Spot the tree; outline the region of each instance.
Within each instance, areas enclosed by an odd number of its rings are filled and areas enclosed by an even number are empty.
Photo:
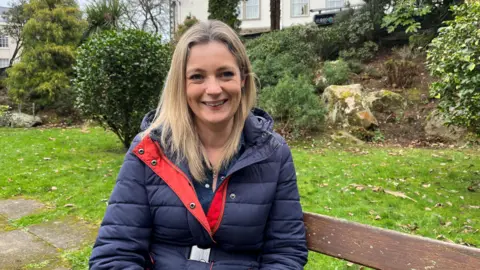
[[[170,10],[171,0],[134,0],[130,1],[127,1],[125,5],[125,11],[127,22],[131,27],[147,32],[155,34],[161,34],[164,36],[168,36],[170,32],[170,18],[169,14]]]
[[[209,0],[208,10],[209,14],[209,19],[219,20],[227,24],[234,29],[238,31],[242,22],[238,18],[239,13],[238,6],[240,0]]]
[[[76,77],[73,81],[73,86],[76,99],[76,106],[85,116],[95,120],[105,127],[113,131],[124,145],[128,148],[135,135],[139,132],[140,123],[145,114],[156,107],[161,90],[169,69],[171,51],[169,45],[161,43],[161,38],[139,30],[130,29],[121,31],[105,31],[94,37],[79,47],[77,61],[75,68]]]
[[[280,23],[281,9],[281,5],[280,0],[270,0],[270,12],[271,30],[279,30],[280,28]]]
[[[200,21],[194,16],[190,16],[190,15],[186,17],[183,23],[179,25],[177,31],[176,31],[174,36],[173,45],[175,45],[180,39],[183,34],[190,28],[194,25]]]
[[[121,0],[95,0],[86,6],[86,10],[88,26],[82,38],[82,42],[87,38],[93,34],[98,33],[104,30],[118,30],[122,28],[122,24],[121,22],[122,18],[126,13],[126,8],[124,4]]]
[[[438,36],[430,44],[427,55],[427,62],[430,73],[439,79],[432,84],[430,89],[431,95],[439,99],[439,108],[446,118],[448,124],[456,124],[472,129],[480,135],[480,34],[478,26],[480,25],[480,2],[473,2],[457,6],[453,6],[452,9],[456,19],[447,22],[445,27],[440,28]]]
[[[72,65],[75,59],[74,53],[87,23],[81,17],[81,13],[75,0],[31,0],[25,7],[25,12],[31,16],[22,31],[23,43],[22,59],[8,70],[8,77],[6,81],[10,96],[18,103],[26,101],[34,102],[42,106],[52,104],[70,88],[70,77],[72,73]]]
[[[25,12],[24,8],[28,1],[26,0],[17,0],[10,3],[11,8],[2,14],[2,18],[6,21],[6,25],[2,26],[0,29],[0,35],[7,36],[15,41],[16,45],[13,53],[8,66],[12,66],[14,61],[16,60],[23,46],[23,42],[22,31],[24,26],[29,18],[28,14]]]

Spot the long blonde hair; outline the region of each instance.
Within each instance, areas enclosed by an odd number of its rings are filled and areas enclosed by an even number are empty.
[[[154,121],[144,133],[144,136],[157,128],[161,128],[160,142],[163,147],[177,157],[176,163],[186,159],[191,174],[196,181],[202,182],[205,178],[205,164],[210,169],[217,171],[224,165],[231,160],[237,151],[245,121],[254,105],[256,100],[256,88],[251,66],[244,46],[238,36],[229,26],[222,22],[213,20],[198,23],[185,32],[176,45],[166,83],[158,105]],[[190,49],[193,45],[217,41],[224,43],[236,59],[241,74],[241,78],[245,80],[245,85],[241,92],[241,98],[239,107],[233,118],[233,129],[231,135],[224,146],[220,161],[214,166],[210,165],[206,152],[201,143],[193,121],[193,114],[188,106],[186,94],[186,65]]]

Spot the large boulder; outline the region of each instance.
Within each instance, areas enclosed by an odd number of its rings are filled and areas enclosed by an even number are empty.
[[[374,114],[379,113],[389,114],[393,113],[397,114],[403,114],[407,106],[406,100],[404,99],[402,95],[393,92],[388,90],[379,90],[381,91],[376,91],[368,93],[366,97],[366,101],[371,110]]]
[[[25,128],[34,127],[42,124],[42,121],[40,117],[16,112],[8,112],[2,116],[0,120],[0,126],[8,127],[21,128]]]
[[[460,141],[467,134],[467,130],[463,128],[456,126],[451,125],[446,127],[445,122],[446,122],[444,118],[438,110],[433,110],[427,118],[426,120],[425,131],[427,138],[434,139],[438,139],[455,142]]]
[[[322,96],[322,100],[326,103],[328,112],[327,119],[332,125],[339,125],[343,127],[356,126],[361,126],[365,128],[369,128],[373,126],[378,126],[378,122],[374,115],[371,112],[366,101],[365,93],[363,91],[363,87],[359,84],[354,84],[352,85],[332,85],[326,88]]]

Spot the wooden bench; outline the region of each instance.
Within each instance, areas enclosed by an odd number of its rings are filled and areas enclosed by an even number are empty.
[[[307,242],[309,250],[376,269],[414,269],[418,270],[435,269],[480,270],[480,249],[440,241],[360,224],[313,213],[304,213],[304,220],[307,231]]]

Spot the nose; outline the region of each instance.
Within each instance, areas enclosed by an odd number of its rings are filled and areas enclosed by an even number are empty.
[[[213,95],[220,94],[222,91],[222,89],[218,80],[214,77],[209,77],[209,78],[206,82],[206,87],[205,92],[208,94]]]

